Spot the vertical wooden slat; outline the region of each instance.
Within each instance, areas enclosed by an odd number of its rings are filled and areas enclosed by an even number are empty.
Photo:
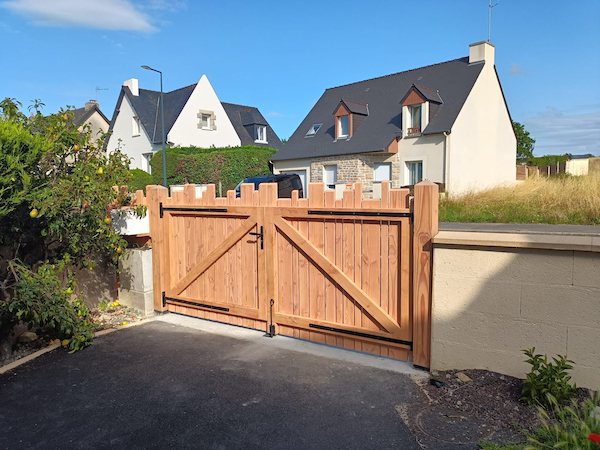
[[[325,276],[324,297],[325,319],[331,322],[335,322],[337,309],[336,304],[336,288],[329,278]],[[335,264],[335,241],[336,225],[334,220],[326,220],[324,226],[324,255]],[[327,190],[324,194],[324,206],[331,209],[335,209],[336,194],[334,190]],[[326,335],[326,343],[332,345],[336,345],[337,340],[336,336],[330,335]]]
[[[380,288],[381,252],[380,245],[381,241],[380,232],[380,222],[371,220],[363,220],[362,229],[362,288],[375,303],[380,303]],[[367,342],[362,342],[362,350],[373,354],[380,355],[381,351],[380,345]],[[364,313],[363,317],[362,326],[367,329],[377,330],[382,329],[378,324],[374,323],[371,317]],[[380,208],[380,199],[367,199],[362,201],[362,208],[367,209]]]
[[[185,276],[197,263],[197,234],[195,231],[195,217],[191,216],[184,217],[184,224],[185,246],[184,250],[185,265],[185,269],[181,276]],[[195,185],[191,184],[186,184],[184,187],[184,204],[188,206],[193,204],[195,199]],[[198,282],[194,282],[183,294],[192,297],[198,297]]]
[[[293,266],[292,245],[285,236],[277,232],[276,235],[276,273],[277,307],[277,312],[281,312],[285,314],[293,314]],[[291,207],[293,199],[285,198],[277,200],[277,207]],[[293,336],[293,329],[289,327],[279,327],[279,334]]]
[[[344,220],[342,224],[342,270],[350,278],[355,280],[355,228],[354,221],[348,220]],[[343,297],[344,304],[343,321],[344,324],[355,325],[355,305],[353,300],[344,294]],[[344,190],[342,202],[344,208],[353,208],[355,201],[355,190]],[[345,348],[353,349],[360,344],[351,338],[343,337],[343,344]]]
[[[354,240],[355,238],[354,251],[355,266],[354,275],[354,280],[357,285],[362,288],[362,237],[363,229],[361,220],[356,220],[354,223]],[[362,209],[362,199],[363,195],[361,182],[356,182],[354,185],[354,208],[358,209]],[[355,326],[364,326],[363,319],[364,313],[363,309],[359,304],[355,303],[354,316],[355,314],[354,322]],[[355,345],[355,350],[362,350],[362,343],[360,340],[356,340]]]
[[[299,252],[298,259],[298,303],[299,315],[302,317],[310,317],[309,283],[309,261],[303,254]],[[309,235],[309,229],[308,220],[299,220],[298,227],[299,232],[308,240]],[[310,332],[307,330],[299,330],[298,334],[301,339],[310,340]],[[308,198],[298,199],[298,206],[304,208],[308,207]]]
[[[335,258],[334,262],[337,267],[343,270],[343,233],[342,220],[335,220],[335,240],[334,244],[335,250]],[[335,286],[335,299],[336,305],[335,318],[335,322],[339,324],[344,324],[344,304],[346,300],[342,290]],[[340,347],[344,347],[344,340],[343,336],[336,336],[336,345]],[[343,199],[335,199],[335,208],[341,208],[343,204]]]
[[[424,181],[415,185],[414,216],[414,227],[413,274],[414,278],[413,287],[414,292],[413,301],[413,360],[415,365],[429,369],[431,360],[431,303],[432,281],[432,240],[438,232],[438,185],[429,181]]]
[[[161,312],[166,310],[162,304],[162,293],[165,289],[162,277],[162,269],[164,266],[164,246],[163,244],[164,238],[162,226],[162,219],[160,217],[160,209],[159,205],[168,194],[168,190],[161,186],[148,187],[148,209],[150,229],[150,234],[152,239],[153,287],[154,309]]]
[[[260,206],[264,207],[261,212],[264,215],[259,222],[263,227],[264,250],[258,250],[258,270],[259,274],[264,275],[259,280],[259,301],[264,303],[258,307],[263,312],[263,316],[267,321],[267,332],[270,324],[270,313],[271,309],[270,302],[274,300],[273,311],[277,311],[278,303],[276,285],[278,277],[276,262],[276,230],[274,224],[272,208],[277,204],[277,183],[264,183],[259,186]]]
[[[389,313],[391,312],[389,297],[389,239],[390,221],[381,221],[381,241],[380,245],[381,253],[381,277],[380,300],[380,306]],[[381,208],[388,209],[390,200],[390,181],[383,181],[381,187]],[[388,356],[388,346],[381,345],[381,356]],[[395,318],[395,314],[391,316]]]
[[[325,307],[324,303],[325,289],[325,282],[324,277],[318,267],[312,262],[309,263],[309,289],[310,311],[310,317],[317,319],[325,319]],[[322,254],[324,243],[324,221],[321,219],[314,219],[309,222],[309,240]],[[324,206],[324,196],[325,188],[324,183],[309,183],[309,207],[315,207],[316,208]],[[310,331],[310,340],[323,343],[325,342],[325,335],[320,332],[316,332]]]

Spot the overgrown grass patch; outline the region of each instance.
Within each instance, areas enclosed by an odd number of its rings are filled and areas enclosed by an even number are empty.
[[[533,178],[513,187],[491,189],[486,191],[467,194],[459,197],[442,198],[440,202],[440,221],[451,222],[527,223],[600,225],[600,173],[577,177],[567,176]]]

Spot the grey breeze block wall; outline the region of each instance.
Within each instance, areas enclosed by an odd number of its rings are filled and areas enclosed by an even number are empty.
[[[595,238],[591,251],[514,248],[509,245],[503,246],[464,245],[436,244],[434,248],[434,262],[432,324],[432,369],[442,370],[475,368],[491,370],[521,378],[530,370],[521,349],[535,347],[537,352],[550,356],[565,355],[574,361],[573,379],[578,386],[600,389],[600,238]]]

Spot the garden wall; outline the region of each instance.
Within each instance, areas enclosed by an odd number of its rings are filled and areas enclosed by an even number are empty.
[[[521,349],[536,347],[536,352],[550,355],[565,355],[574,361],[573,380],[580,386],[596,389],[600,388],[600,229],[589,227],[540,225],[538,230],[531,224],[528,232],[516,233],[506,229],[501,231],[469,230],[443,231],[444,224],[440,224],[441,231],[435,239],[433,263],[434,271],[432,322],[432,369],[440,370],[473,368],[490,370],[522,378],[529,369]]]

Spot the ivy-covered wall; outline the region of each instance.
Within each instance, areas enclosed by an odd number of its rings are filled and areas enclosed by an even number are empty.
[[[222,182],[223,190],[233,189],[243,178],[270,174],[269,161],[276,150],[268,147],[242,146],[244,147],[213,148],[205,149],[189,147],[166,148],[166,157],[167,177],[169,185],[190,183],[199,184],[205,184]],[[161,184],[163,171],[162,160],[162,152],[158,151],[151,159],[152,175],[155,184]]]

